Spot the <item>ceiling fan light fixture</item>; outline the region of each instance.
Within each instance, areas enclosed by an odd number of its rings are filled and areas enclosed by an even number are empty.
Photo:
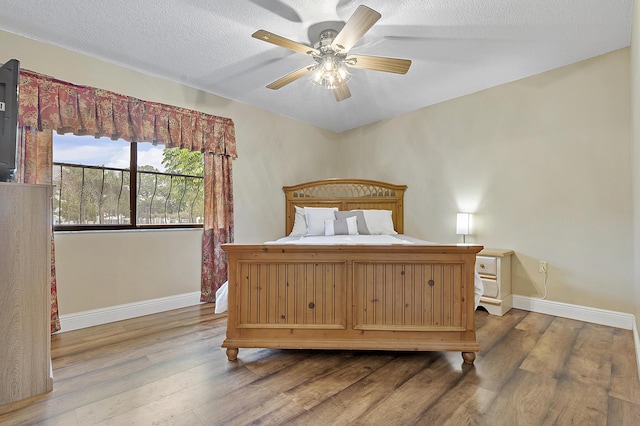
[[[318,63],[312,70],[310,76],[310,81],[319,86],[329,89],[334,89],[347,83],[351,78],[351,73],[346,68],[342,60],[333,54],[325,54],[317,58]]]
[[[340,102],[352,96],[347,82],[352,78],[348,68],[371,70],[401,74],[406,74],[411,64],[411,60],[353,54],[348,51],[359,42],[365,34],[381,17],[380,13],[364,5],[360,5],[346,23],[334,22],[326,22],[321,24],[335,25],[338,30],[330,28],[319,31],[318,40],[312,47],[262,30],[255,31],[252,37],[293,51],[311,56],[315,63],[292,72],[265,86],[270,89],[276,90],[308,74],[310,81],[314,84],[333,91],[336,101]],[[311,40],[314,40],[319,25],[314,23],[309,30]]]

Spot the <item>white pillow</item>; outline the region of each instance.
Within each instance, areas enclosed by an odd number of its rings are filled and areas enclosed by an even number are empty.
[[[335,216],[334,212],[339,209],[336,207],[328,208],[318,207],[320,208],[312,207],[305,207],[304,210],[307,227],[305,235],[324,235],[324,221],[328,219],[333,220]]]
[[[325,220],[324,234],[325,236],[340,235],[358,235],[358,222],[356,216],[350,216],[352,217],[343,218],[332,220],[329,219]]]
[[[294,224],[291,233],[288,235],[293,236],[304,236],[307,231],[307,227],[304,208],[299,207],[294,205],[295,209]]]
[[[370,234],[373,235],[393,235],[398,233],[394,229],[391,210],[362,210],[364,215],[365,221]]]

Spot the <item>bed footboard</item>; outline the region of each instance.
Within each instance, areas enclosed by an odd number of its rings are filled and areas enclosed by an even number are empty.
[[[465,363],[472,364],[479,346],[476,340],[474,318],[474,274],[475,256],[483,246],[431,245],[337,246],[264,245],[245,245],[223,244],[229,260],[229,306],[227,335],[223,343],[229,360],[235,360],[241,347],[312,349],[394,350],[409,351],[461,351]]]

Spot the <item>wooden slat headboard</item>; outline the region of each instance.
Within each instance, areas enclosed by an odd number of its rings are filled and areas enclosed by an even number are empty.
[[[399,233],[403,233],[403,198],[407,185],[396,185],[373,180],[332,178],[324,180],[313,181],[292,186],[283,186],[286,198],[286,236],[290,233],[293,228],[295,213],[295,206],[302,207],[336,207],[340,210],[369,209],[391,210],[395,229]]]

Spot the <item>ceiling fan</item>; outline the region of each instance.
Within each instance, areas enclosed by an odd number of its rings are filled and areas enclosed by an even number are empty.
[[[312,47],[277,35],[264,30],[259,30],[252,34],[254,38],[310,56],[314,59],[315,63],[301,68],[288,74],[265,87],[276,90],[310,73],[310,80],[317,85],[333,90],[335,97],[338,102],[350,97],[351,93],[347,84],[351,76],[347,68],[365,69],[402,74],[406,74],[411,64],[411,60],[353,54],[348,52],[381,17],[380,13],[364,5],[360,5],[339,32],[334,29],[326,29],[320,32],[320,40]]]

